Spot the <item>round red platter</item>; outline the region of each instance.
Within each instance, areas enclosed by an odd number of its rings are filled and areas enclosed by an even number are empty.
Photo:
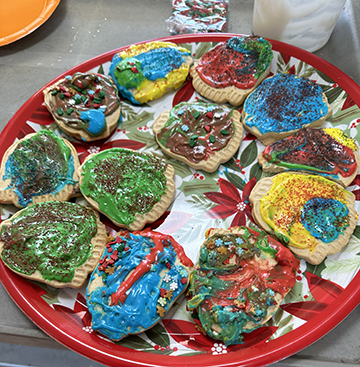
[[[268,325],[246,338],[244,344],[227,348],[197,331],[191,317],[184,310],[183,301],[179,301],[171,315],[167,316],[158,326],[144,334],[115,343],[99,336],[91,330],[91,319],[87,309],[83,290],[72,290],[58,291],[24,279],[11,272],[0,260],[0,278],[7,292],[26,315],[47,334],[67,347],[100,363],[111,366],[125,365],[170,366],[258,366],[270,364],[294,354],[322,337],[344,319],[360,303],[360,241],[357,227],[348,246],[337,255],[330,256],[321,266],[314,267],[302,261],[295,290],[285,300],[279,311]],[[183,245],[188,256],[196,261],[197,249],[202,242],[205,229],[216,224],[224,227],[237,224],[240,218],[248,220],[246,213],[237,208],[231,215],[212,218],[207,213],[216,205],[202,194],[221,191],[222,184],[229,185],[238,192],[233,199],[241,203],[244,186],[254,177],[258,180],[262,174],[256,166],[256,154],[263,147],[250,136],[246,135],[237,155],[214,174],[208,174],[183,167],[178,175],[178,195],[166,214],[152,228],[170,234]],[[314,79],[322,86],[333,109],[333,115],[326,124],[341,128],[358,142],[360,141],[360,88],[352,79],[337,68],[320,58],[301,49],[276,41],[271,41],[274,52],[272,72],[287,72]],[[144,107],[137,107],[124,102],[123,109],[123,120],[110,139],[95,144],[75,143],[81,161],[91,152],[115,146],[123,146],[135,149],[153,150],[157,148],[151,133],[151,126],[159,113],[182,101],[201,98],[192,88],[189,80],[180,90],[169,94],[159,100]],[[44,128],[57,130],[43,103],[42,89],[30,98],[10,120],[0,136],[0,157],[15,139]],[[160,39],[181,44],[189,49],[195,59],[215,44],[236,35],[226,34],[177,36]],[[74,72],[94,70],[106,73],[112,58],[121,48],[106,53],[83,63],[60,75],[56,80]],[[356,211],[360,210],[360,176],[347,188],[356,195]],[[17,209],[1,205],[1,220]],[[52,80],[45,87],[54,84]]]

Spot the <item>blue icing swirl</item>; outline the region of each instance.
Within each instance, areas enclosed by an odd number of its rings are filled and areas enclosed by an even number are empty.
[[[321,87],[307,78],[298,78],[291,74],[279,73],[270,78],[264,80],[260,85],[246,100],[244,104],[244,110],[247,115],[244,121],[246,125],[252,128],[255,127],[263,134],[271,132],[285,132],[299,129],[327,115],[328,111],[328,106],[324,101]]]
[[[70,150],[63,141],[52,132],[47,130],[42,130],[30,138],[21,141],[10,155],[5,164],[5,172],[3,176],[3,180],[10,179],[11,181],[6,189],[11,189],[18,197],[18,205],[24,207],[33,202],[33,197],[49,194],[55,195],[65,188],[65,186],[76,182],[73,178],[75,169],[74,164],[74,157],[71,155]]]
[[[143,80],[155,81],[164,78],[172,71],[181,67],[181,66],[185,61],[184,57],[185,53],[175,48],[165,47],[160,48],[155,48],[132,57],[123,58],[117,55],[119,54],[114,55],[110,67],[109,74],[115,82],[121,94],[135,104],[142,104],[134,98],[132,93],[129,89],[134,88],[138,88],[140,84]],[[116,75],[116,71],[126,71],[126,78],[119,80]],[[131,71],[134,66],[136,67],[136,72]]]
[[[92,328],[113,340],[118,340],[130,334],[136,334],[154,325],[162,317],[158,313],[158,307],[163,307],[165,313],[170,308],[177,297],[185,290],[187,283],[183,284],[181,280],[189,275],[185,266],[175,264],[177,254],[170,240],[163,240],[164,246],[157,254],[150,267],[131,286],[125,293],[126,298],[115,304],[111,304],[111,299],[128,276],[130,272],[139,270],[143,266],[145,257],[155,248],[155,244],[149,237],[128,232],[127,236],[118,236],[114,242],[110,243],[112,255],[117,252],[118,257],[114,262],[113,266],[115,270],[112,274],[108,273],[101,269],[101,265],[96,268],[91,276],[87,292],[87,304],[92,317]],[[90,291],[91,283],[99,277],[102,277],[102,285]],[[164,292],[171,291],[171,298],[166,298],[161,295],[161,288]],[[99,263],[106,259],[110,254],[105,250]]]
[[[348,219],[349,211],[346,205],[337,200],[315,197],[306,203],[301,214],[301,221],[304,226],[311,234],[311,235],[325,243],[333,242],[345,229],[348,225]]]
[[[90,109],[91,110],[83,111],[80,115],[80,119],[85,122],[88,123],[87,131],[91,134],[96,135],[100,135],[106,126],[106,119],[104,114],[102,110]]]

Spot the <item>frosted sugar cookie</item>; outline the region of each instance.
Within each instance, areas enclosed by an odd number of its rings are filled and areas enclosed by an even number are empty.
[[[51,201],[32,205],[15,213],[11,218],[1,223],[0,230],[0,256],[5,265],[20,276],[56,287],[61,288],[65,287],[80,288],[85,282],[89,273],[93,271],[106,244],[106,233],[105,226],[100,222],[98,214],[92,208],[69,202]]]
[[[276,141],[291,135],[303,127],[319,127],[331,114],[331,108],[324,93],[319,85],[309,79],[305,78],[297,77],[291,74],[278,73],[267,79],[252,93],[247,98],[244,104],[242,114],[242,122],[246,130],[257,137],[264,145],[268,145]]]
[[[261,37],[253,36],[242,36],[240,37],[234,37],[217,45],[212,49],[204,54],[194,65],[191,69],[190,73],[193,79],[193,85],[196,91],[206,98],[220,104],[228,102],[232,105],[237,106],[241,105],[247,96],[266,78],[270,71],[271,63],[273,56],[271,43]]]
[[[79,170],[80,184],[80,189],[85,198],[91,205],[109,218],[113,223],[122,228],[133,230],[141,230],[147,223],[151,223],[158,219],[166,210],[172,201],[175,190],[174,177],[174,168],[163,160],[153,155],[122,148],[113,148],[89,155]]]
[[[289,172],[284,172],[271,177],[261,179],[255,186],[250,195],[250,201],[252,208],[252,215],[258,225],[268,232],[277,236],[282,242],[286,244],[293,253],[314,265],[320,264],[327,256],[339,252],[348,242],[356,226],[357,214],[354,208],[355,196],[338,184],[321,176],[300,174]]]
[[[5,153],[2,159],[0,170],[0,203],[11,203],[20,208],[26,207],[27,205],[38,202],[53,200],[67,201],[78,188],[78,179],[77,170],[79,166],[79,162],[77,153],[74,147],[71,143],[48,130],[42,130],[37,133],[30,134],[12,144]]]
[[[164,112],[158,117],[153,126],[153,130],[157,141],[162,150],[169,156],[185,163],[195,169],[201,169],[207,172],[214,172],[220,164],[228,161],[237,151],[241,142],[243,134],[243,129],[240,119],[240,113],[227,107],[214,104],[197,102],[190,103],[184,102],[174,107],[171,111]]]
[[[151,231],[132,232],[122,231],[117,234],[115,239],[107,245],[98,265],[91,276],[87,289],[87,304],[92,317],[92,329],[104,335],[113,340],[119,340],[131,334],[137,334],[151,327],[163,318],[178,297],[184,292],[187,287],[193,264],[185,254],[183,248],[170,236]]]
[[[60,129],[70,136],[83,141],[93,141],[107,138],[114,130],[117,126],[121,112],[120,101],[117,88],[110,77],[94,72],[82,73],[78,72],[73,75],[69,75],[43,90],[45,104]]]
[[[296,273],[299,267],[299,260],[294,257],[290,250],[283,246],[279,242],[262,231],[255,230],[245,227],[232,227],[227,230],[223,229],[211,229],[207,231],[205,241],[201,247],[199,261],[190,278],[189,290],[190,298],[187,304],[188,310],[195,310],[198,314],[202,327],[210,337],[221,341],[226,345],[242,343],[244,333],[249,333],[265,324],[277,310],[281,301],[295,284]]]
[[[169,42],[154,41],[146,43],[133,45],[114,55],[110,68],[110,74],[118,87],[121,95],[135,104],[142,104],[159,98],[169,91],[180,88],[180,87],[188,76],[190,67],[193,61],[188,50],[173,43]]]
[[[335,181],[346,187],[351,184],[358,172],[360,159],[356,142],[339,129],[335,128],[316,129],[310,128],[303,128],[291,136],[268,145],[263,152],[259,154],[258,160],[264,172],[277,173],[290,170],[297,171],[305,171],[318,174]]]

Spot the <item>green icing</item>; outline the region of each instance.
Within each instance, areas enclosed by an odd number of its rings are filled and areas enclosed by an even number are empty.
[[[227,45],[232,48],[241,51],[245,50],[250,51],[255,51],[258,55],[258,62],[256,66],[256,73],[254,76],[257,80],[267,69],[271,63],[273,58],[272,46],[269,41],[261,37],[255,36],[250,37],[233,37],[227,41]]]
[[[141,82],[146,79],[141,70],[141,61],[135,58],[125,58],[124,60],[120,61],[117,65],[115,70],[114,75],[118,83],[123,87],[127,89],[135,88],[139,88]]]
[[[90,208],[73,203],[52,201],[35,204],[22,210],[11,222],[10,226],[3,225],[0,234],[0,238],[4,243],[4,248],[1,254],[2,259],[11,269],[29,276],[38,270],[44,279],[51,281],[55,280],[65,283],[70,282],[74,276],[75,269],[85,263],[92,253],[91,239],[97,234],[97,227],[96,216]]]
[[[133,222],[137,214],[143,214],[149,212],[155,204],[159,202],[164,194],[166,189],[166,178],[164,174],[167,164],[162,160],[149,154],[145,154],[120,148],[112,148],[101,152],[95,155],[85,162],[82,167],[82,180],[80,188],[83,195],[90,198],[96,202],[99,206],[100,211],[117,223],[124,224],[128,226]]]
[[[268,308],[274,303],[273,298],[274,292],[260,281],[263,269],[249,270],[255,257],[262,259],[276,258],[277,250],[268,243],[266,232],[254,232],[243,226],[243,233],[217,233],[207,239],[206,243],[201,247],[198,268],[193,271],[189,287],[189,293],[192,297],[187,302],[188,310],[198,310],[198,316],[204,329],[208,335],[223,342],[227,345],[241,343],[243,339],[243,333],[248,333],[261,326],[261,321],[267,316]],[[253,326],[249,327],[248,322],[253,322]],[[267,274],[271,279],[271,271]],[[214,330],[213,325],[218,325]],[[246,313],[244,307],[248,307]]]

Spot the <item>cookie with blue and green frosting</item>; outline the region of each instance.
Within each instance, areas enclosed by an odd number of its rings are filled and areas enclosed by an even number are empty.
[[[20,208],[23,208],[34,203],[53,200],[66,201],[70,199],[79,190],[78,175],[77,171],[80,165],[77,153],[73,145],[68,141],[57,135],[52,131],[44,129],[37,133],[29,134],[22,139],[18,140],[9,147],[3,156],[0,169],[0,203],[11,203]]]

